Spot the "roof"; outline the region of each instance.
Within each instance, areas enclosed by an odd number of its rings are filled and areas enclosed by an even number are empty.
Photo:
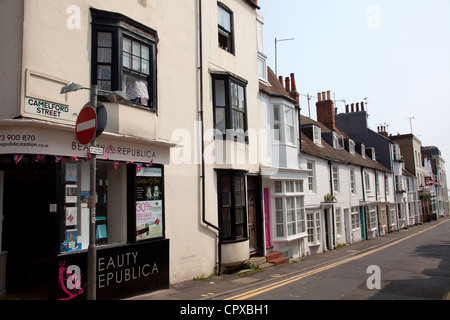
[[[333,162],[337,162],[345,164],[349,164],[372,169],[384,172],[391,172],[387,167],[367,156],[364,159],[360,154],[356,152],[352,154],[345,149],[336,149],[331,145],[327,143],[323,138],[320,146],[316,145],[306,134],[301,132],[302,152],[328,160]],[[301,126],[310,124],[320,127],[322,132],[332,132],[328,127],[321,123],[313,120],[305,116],[301,116]],[[349,136],[340,131],[334,131],[341,134],[346,138]]]
[[[284,87],[280,82],[274,72],[269,68],[267,68],[268,72],[268,81],[269,85],[265,84],[260,81],[259,86],[260,91],[271,96],[275,97],[279,97],[287,100],[292,103],[297,104],[297,101],[290,96],[290,95]]]

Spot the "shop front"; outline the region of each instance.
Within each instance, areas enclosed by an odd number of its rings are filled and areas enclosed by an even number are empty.
[[[56,299],[61,300],[86,299],[88,286],[92,283],[87,277],[87,251],[89,243],[90,206],[90,160],[89,147],[77,143],[73,127],[36,120],[0,120],[0,201],[4,218],[0,226],[0,251],[5,270],[0,273],[6,292],[5,298],[13,294],[21,296],[27,295],[32,299]],[[105,133],[96,141],[103,154],[97,156],[95,208],[95,230],[97,249],[97,268],[96,273],[97,299],[117,299],[141,293],[167,288],[169,284],[169,240],[165,238],[164,165],[169,163],[170,143],[110,133]]]

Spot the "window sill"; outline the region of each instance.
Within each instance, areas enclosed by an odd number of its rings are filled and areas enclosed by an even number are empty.
[[[287,237],[283,238],[276,238],[272,240],[275,242],[289,242],[300,239],[304,238],[308,236],[306,232],[304,233],[302,233]]]

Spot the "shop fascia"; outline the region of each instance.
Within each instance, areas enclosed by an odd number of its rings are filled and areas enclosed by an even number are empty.
[[[81,145],[76,139],[74,132],[73,126],[68,125],[56,124],[52,122],[37,120],[0,120],[0,154],[11,154],[15,156],[19,156],[25,154],[40,157],[44,155],[49,155],[57,157],[71,157],[75,159],[83,158],[90,159],[89,146]],[[128,135],[105,132],[96,140],[96,145],[104,151],[102,156],[96,156],[100,160],[107,160],[139,163],[146,164],[156,163],[163,164],[169,164],[170,158],[170,149],[174,144],[161,140],[152,140]]]

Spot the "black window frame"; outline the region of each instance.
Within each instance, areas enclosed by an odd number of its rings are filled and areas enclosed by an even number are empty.
[[[218,214],[219,227],[222,231],[222,242],[225,243],[239,242],[248,240],[248,222],[247,209],[248,205],[247,196],[247,172],[240,170],[226,170],[216,169],[217,176]],[[243,180],[242,189],[238,191],[241,192],[241,205],[237,203],[236,191],[234,181],[235,177]],[[229,209],[230,210],[229,217],[229,231],[227,228],[227,224],[224,218],[224,213],[223,209]],[[230,190],[223,190],[223,181],[227,178],[230,178]],[[229,206],[227,202],[224,197],[224,191],[228,191],[230,193],[229,198]],[[240,221],[238,215],[238,208],[244,211]],[[242,228],[242,232],[238,232],[238,228]],[[242,207],[242,200],[244,204]]]
[[[247,81],[231,74],[226,72],[222,72],[218,73],[211,73],[212,79],[213,116],[214,121],[215,137],[225,140],[231,140],[244,142],[248,143],[248,137],[247,133],[248,129],[248,119],[247,96]],[[237,85],[243,88],[244,100],[244,111],[239,113],[243,113],[243,132],[241,132],[234,127],[233,120],[233,111],[238,111],[233,106],[232,100],[233,96],[232,89],[233,84]],[[216,91],[217,90],[216,81],[224,81],[224,90],[225,106],[218,105]],[[225,115],[225,132],[218,128],[217,117],[217,109],[223,108]]]
[[[156,31],[121,14],[91,8],[92,24],[92,41],[91,46],[92,50],[91,77],[91,81],[92,85],[98,85],[97,70],[99,65],[107,65],[111,67],[111,91],[122,90],[122,79],[125,73],[130,74],[139,79],[141,74],[128,69],[123,66],[123,39],[127,38],[149,47],[150,53],[148,83],[149,100],[147,105],[141,104],[136,101],[126,101],[120,103],[144,108],[153,111],[157,112],[157,50],[158,36]],[[111,58],[111,63],[98,61],[98,34],[101,32],[111,33],[112,37]],[[108,100],[99,92],[99,101],[108,102]]]
[[[224,4],[220,2],[217,2],[218,10],[218,47],[229,53],[234,55],[235,53],[234,34],[234,21],[233,12]],[[219,8],[228,14],[229,14],[230,18],[230,30],[226,30],[223,26],[220,25],[219,17],[220,19],[219,12]],[[221,43],[220,42],[221,37],[228,39],[228,46]]]

